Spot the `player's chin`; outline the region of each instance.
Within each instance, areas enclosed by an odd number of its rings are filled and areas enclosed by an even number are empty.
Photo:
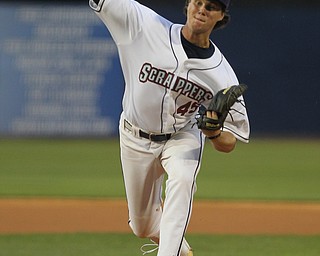
[[[207,24],[206,23],[202,21],[197,20],[193,22],[192,27],[194,29],[191,29],[195,32],[199,33],[203,33],[207,32],[208,28]]]
[[[202,25],[200,24],[194,23],[193,25],[192,23],[191,31],[194,33],[198,34],[203,32],[204,30]]]

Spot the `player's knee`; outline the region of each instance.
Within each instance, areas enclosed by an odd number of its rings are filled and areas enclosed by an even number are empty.
[[[155,232],[149,231],[151,230],[136,229],[132,229],[133,232],[135,236],[139,237],[140,238],[148,238],[155,237]]]
[[[148,237],[146,232],[145,232],[141,230],[133,230],[134,235],[140,238],[147,238]]]
[[[181,179],[177,180],[168,180],[167,184],[166,195],[167,197],[169,192],[178,193],[180,198],[190,198],[190,190],[193,186],[192,185],[188,180],[184,179]]]
[[[194,182],[194,176],[188,175],[184,175],[183,173],[180,175],[174,175],[174,177],[172,177],[173,180],[175,184],[181,188],[181,189],[186,188],[190,188],[190,187]]]
[[[132,220],[131,220],[129,224],[130,227],[135,236],[139,237],[140,238],[148,238],[156,236],[156,235],[158,232],[158,230],[156,230],[149,225],[140,221],[139,222]]]

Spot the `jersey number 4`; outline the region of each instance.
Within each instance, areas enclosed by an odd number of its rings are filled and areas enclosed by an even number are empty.
[[[177,109],[177,113],[181,115],[182,116],[184,116],[186,114],[191,114],[195,112],[198,108],[199,107],[199,103],[190,101],[185,104],[181,106]]]

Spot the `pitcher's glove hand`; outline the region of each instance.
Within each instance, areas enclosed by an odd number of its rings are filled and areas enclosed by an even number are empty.
[[[208,110],[203,106],[200,107],[198,115],[196,116],[197,124],[198,128],[204,130],[210,130],[214,131],[222,128],[225,120],[231,108],[235,102],[239,102],[238,98],[242,95],[247,88],[247,85],[243,84],[234,85],[222,90],[218,91],[214,96],[209,105]],[[216,113],[218,118],[217,119],[209,118],[206,113],[208,111],[212,111]]]

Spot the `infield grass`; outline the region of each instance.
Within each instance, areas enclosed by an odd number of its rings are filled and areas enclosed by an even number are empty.
[[[119,145],[117,140],[47,140],[33,139],[26,140],[0,139],[0,197],[108,197],[121,198],[125,196],[119,157]],[[198,189],[195,198],[205,199],[238,200],[287,200],[320,201],[320,140],[301,140],[253,139],[249,144],[238,143],[237,148],[231,154],[225,154],[213,151],[208,143],[205,148],[203,165],[197,180]]]
[[[79,256],[141,256],[140,247],[149,241],[145,239],[139,239],[129,234],[82,234],[46,234],[24,235],[0,235],[0,256]],[[191,235],[187,237],[194,250],[194,255],[209,256],[305,256],[316,256],[320,255],[320,236],[246,236],[224,235]],[[147,255],[156,255],[155,252]]]

